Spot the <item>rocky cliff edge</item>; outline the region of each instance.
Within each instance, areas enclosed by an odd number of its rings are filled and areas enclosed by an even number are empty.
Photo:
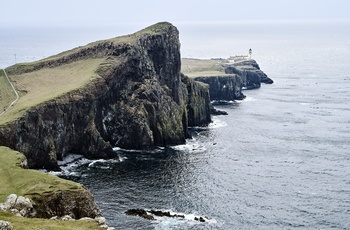
[[[29,167],[36,168],[57,169],[57,160],[61,160],[67,153],[74,153],[81,154],[89,158],[105,158],[115,156],[112,147],[117,146],[122,148],[141,149],[184,143],[188,135],[187,130],[188,125],[195,126],[206,124],[210,122],[210,104],[208,86],[198,83],[181,75],[180,70],[181,65],[179,36],[178,29],[169,23],[163,22],[154,25],[134,34],[121,37],[92,43],[37,62],[14,65],[6,69],[8,73],[21,93],[21,97],[16,105],[12,108],[13,116],[0,124],[0,144],[21,152],[26,155]],[[45,81],[52,78],[45,88],[41,87],[39,91],[32,90],[30,82],[34,81],[38,84]],[[78,83],[72,84],[90,74],[95,76]],[[46,99],[41,101],[35,97],[41,91]],[[44,95],[46,89],[52,87],[52,91]],[[23,83],[24,79],[29,79],[28,83]],[[26,98],[28,106],[22,101]],[[91,68],[90,72],[83,72]]]

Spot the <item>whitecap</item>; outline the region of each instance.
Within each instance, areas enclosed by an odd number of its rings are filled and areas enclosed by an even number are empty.
[[[75,154],[70,154],[65,157],[64,158],[62,161],[57,161],[59,167],[60,166],[61,166],[69,164],[74,162],[78,160],[83,158],[83,155]]]
[[[195,153],[198,152],[202,152],[206,151],[206,148],[198,141],[194,138],[193,138],[186,141],[186,144],[180,145],[178,145],[170,147],[171,148],[178,151],[182,151]]]
[[[212,122],[213,123],[210,123],[208,127],[212,129],[215,128],[221,128],[227,126],[228,124],[217,117],[213,117]]]

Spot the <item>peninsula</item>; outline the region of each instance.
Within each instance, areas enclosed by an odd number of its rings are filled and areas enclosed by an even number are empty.
[[[241,89],[260,87],[260,82],[269,81],[254,60],[231,64],[224,61],[181,59],[180,52],[179,32],[171,23],[161,22],[130,35],[95,42],[31,63],[22,63],[11,66],[0,72],[0,82],[5,82],[1,86],[0,104],[5,110],[0,117],[0,154],[1,170],[5,170],[0,180],[7,185],[0,190],[0,199],[15,197],[11,193],[30,198],[33,204],[32,216],[48,218],[68,215],[76,220],[83,217],[98,218],[102,215],[94,203],[92,195],[81,185],[35,171],[30,178],[26,178],[25,168],[53,170],[59,170],[57,162],[71,153],[80,154],[90,159],[109,158],[117,157],[112,147],[119,147],[127,149],[146,149],[162,146],[181,144],[189,137],[188,126],[207,126],[211,121],[211,100],[232,100],[244,98]],[[12,94],[10,86],[5,84],[6,72],[18,95]],[[0,217],[6,216],[0,209]],[[14,175],[19,176],[17,181]]]

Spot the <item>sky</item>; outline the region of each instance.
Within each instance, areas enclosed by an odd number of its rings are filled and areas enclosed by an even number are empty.
[[[1,11],[0,16],[0,26],[32,26],[57,25],[61,26],[74,25],[102,25],[125,24],[149,24],[161,21],[168,21],[172,23],[227,21],[251,21],[276,20],[350,20],[350,0],[210,0],[178,0],[174,1],[158,0],[142,0],[138,1],[120,0],[98,0],[98,1],[86,0],[0,0]]]

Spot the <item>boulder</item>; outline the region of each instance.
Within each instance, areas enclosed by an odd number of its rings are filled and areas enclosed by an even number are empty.
[[[13,230],[13,225],[11,223],[6,221],[0,220],[0,230]]]
[[[5,211],[9,211],[18,216],[27,217],[32,217],[35,215],[35,211],[33,207],[33,205],[29,199],[22,196],[18,196],[15,194],[10,194],[6,199],[4,203],[2,204],[0,204],[0,209]]]

